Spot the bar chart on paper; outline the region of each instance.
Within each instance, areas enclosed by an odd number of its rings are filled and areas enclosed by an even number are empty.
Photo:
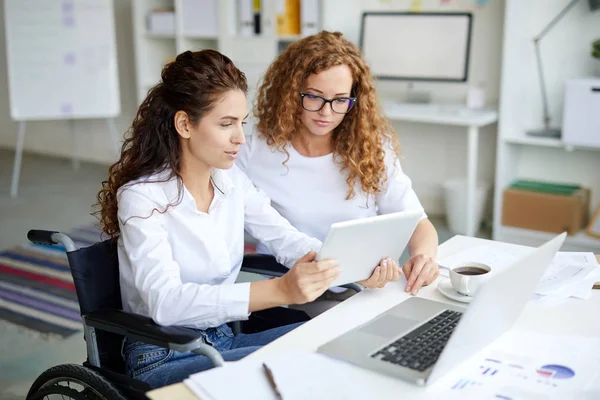
[[[476,387],[481,386],[481,382],[475,381],[476,380],[464,379],[459,379],[454,385],[451,390],[460,390],[472,387]]]

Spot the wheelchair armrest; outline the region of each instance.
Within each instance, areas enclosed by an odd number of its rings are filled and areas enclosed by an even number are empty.
[[[243,259],[241,271],[265,275],[273,277],[282,277],[289,269],[276,261],[275,257],[271,255],[261,254],[246,254]],[[362,286],[356,283],[350,283],[345,285],[342,285],[342,287],[355,290],[357,293],[363,290]]]
[[[276,261],[275,256],[264,254],[246,254],[243,259],[241,271],[265,275],[274,277],[278,277],[282,276],[289,271],[289,269]]]
[[[105,331],[129,337],[136,340],[166,348],[170,348],[179,351],[191,351],[197,347],[199,343],[204,343],[202,336],[196,331],[190,328],[179,326],[161,326],[155,323],[151,318],[137,314],[118,310],[99,310],[83,315],[86,325]]]
[[[340,286],[342,287],[355,290],[357,293],[362,291],[364,287],[357,283],[350,283]]]
[[[193,329],[179,326],[161,326],[155,323],[151,318],[137,314],[127,312],[120,310],[98,310],[98,311],[87,313],[83,317],[87,326],[129,337],[136,340],[181,352],[186,352],[191,351],[197,354],[203,355],[209,358],[213,365],[219,367],[224,365],[224,361],[220,353],[210,345],[206,344],[203,337]]]

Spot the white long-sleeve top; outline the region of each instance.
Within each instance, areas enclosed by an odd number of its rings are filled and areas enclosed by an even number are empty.
[[[416,210],[423,212],[423,219],[427,216],[412,186],[412,181],[403,171],[398,157],[390,147],[385,149],[386,182],[381,192],[374,196],[364,192],[358,181],[355,186],[355,196],[346,201],[348,189],[346,180],[348,175],[337,162],[334,155],[330,154],[319,157],[307,157],[297,152],[291,144],[286,145],[290,156],[285,165],[283,163],[287,157],[285,153],[269,147],[264,137],[256,130],[252,136],[246,137],[246,143],[241,149],[236,163],[243,170],[256,186],[265,192],[271,199],[273,207],[294,226],[304,233],[323,241],[327,235],[330,225],[334,223],[401,211]],[[259,246],[258,252],[268,252],[268,246]]]
[[[230,321],[248,319],[250,283],[235,283],[241,267],[244,247],[244,227],[253,236],[260,239],[279,262],[289,267],[310,250],[319,251],[322,242],[301,233],[271,207],[270,200],[262,191],[258,190],[236,165],[228,170],[214,170],[211,176],[215,194],[207,213],[198,211],[194,198],[176,178],[168,179],[169,171],[143,178],[125,185],[118,193],[118,218],[121,231],[118,249],[122,301],[124,310],[148,316],[161,325],[178,325],[204,329]],[[181,203],[166,206],[178,202],[178,185],[182,192]]]

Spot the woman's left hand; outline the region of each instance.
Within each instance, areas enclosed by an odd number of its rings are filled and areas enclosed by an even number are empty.
[[[431,284],[439,275],[439,268],[437,262],[432,258],[423,254],[419,254],[411,257],[402,268],[407,281],[405,292],[409,292],[413,295],[416,295],[421,287]]]
[[[357,283],[367,288],[383,288],[387,283],[397,281],[399,278],[402,272],[398,265],[396,261],[395,261],[390,258],[383,258],[380,263],[375,269],[370,278],[366,280],[361,281]]]

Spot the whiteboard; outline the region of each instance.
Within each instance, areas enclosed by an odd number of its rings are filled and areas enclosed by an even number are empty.
[[[4,0],[5,32],[11,118],[17,121],[90,118],[111,118],[120,114],[120,101],[113,7],[112,0]]]
[[[465,13],[390,13],[368,12],[363,14],[363,21],[361,31],[361,46],[364,57],[369,65],[374,76],[381,78],[423,81],[466,81],[468,73],[471,26],[471,14]]]

